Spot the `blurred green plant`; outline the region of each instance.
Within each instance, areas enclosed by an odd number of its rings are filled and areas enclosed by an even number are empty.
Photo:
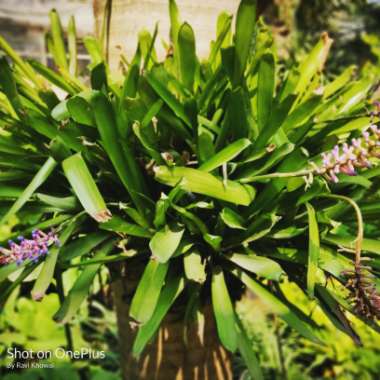
[[[91,58],[88,84],[84,76],[76,75],[76,50],[72,41],[66,48],[59,18],[55,11],[51,12],[51,32],[47,39],[55,64],[55,70],[34,61],[23,61],[1,37],[0,47],[7,57],[0,60],[0,178],[2,185],[0,196],[0,225],[4,240],[20,238],[21,243],[3,243],[0,273],[0,302],[4,303],[14,290],[32,273],[36,279],[31,293],[34,300],[43,300],[51,284],[55,283],[63,301],[54,319],[62,323],[70,322],[85,300],[102,265],[121,262],[145,267],[131,301],[130,315],[140,326],[132,350],[134,357],[140,356],[176,300],[181,298],[185,303],[184,326],[203,310],[203,305],[212,302],[219,337],[226,350],[240,352],[255,380],[263,377],[260,366],[234,306],[244,289],[249,289],[276,315],[302,336],[316,344],[326,343],[326,336],[315,321],[288,298],[283,289],[285,277],[297,284],[313,303],[318,303],[328,319],[359,345],[360,338],[346,315],[354,314],[374,330],[380,331],[376,320],[380,312],[378,292],[379,218],[379,182],[377,116],[368,114],[373,83],[368,77],[358,78],[350,66],[332,80],[325,77],[324,67],[332,41],[325,32],[304,60],[281,72],[271,37],[263,22],[255,23],[255,0],[241,0],[234,30],[229,16],[223,13],[218,20],[217,35],[207,60],[198,61],[193,30],[189,24],[181,21],[175,2],[170,0],[171,45],[164,60],[159,61],[155,52],[156,31],[151,35],[141,33],[135,56],[129,61],[121,60],[122,78],[109,70],[101,44],[91,36],[83,40]],[[29,260],[25,240],[34,230],[45,231],[52,228],[61,242],[38,261]],[[62,274],[72,267],[79,267],[78,276],[70,289],[60,287]],[[321,162],[323,152],[337,161]],[[363,218],[370,237],[364,238]]]
[[[296,332],[291,330],[282,322],[257,298],[247,297],[238,304],[238,312],[245,325],[253,347],[259,357],[264,373],[264,378],[271,379],[297,379],[304,380],[333,378],[340,380],[352,379],[369,380],[376,379],[380,369],[379,335],[363,324],[360,320],[351,317],[350,321],[359,333],[364,343],[363,347],[354,346],[347,335],[336,329],[329,319],[325,316],[316,303],[311,303],[297,286],[289,283],[284,285],[284,290],[291,300],[301,306],[303,311],[312,316],[324,328],[325,346],[318,346],[306,340]],[[242,379],[250,379],[249,375],[245,369],[244,363],[236,359],[236,365],[242,373]]]
[[[102,378],[119,379],[120,375],[114,371],[118,366],[116,358],[112,358],[112,353],[107,345],[107,335],[112,328],[115,330],[116,325],[115,316],[103,306],[97,302],[92,302],[92,309],[96,311],[95,315],[87,315],[81,318],[83,325],[77,323],[70,328],[72,346],[68,347],[67,339],[63,325],[58,325],[54,322],[53,317],[60,305],[58,295],[53,293],[46,295],[40,303],[20,296],[20,289],[16,289],[8,299],[0,315],[0,375],[6,379],[29,379],[62,378],[78,378],[80,372],[81,377],[90,380]],[[3,375],[4,369],[13,362],[13,358],[6,352],[10,348],[38,352],[45,352],[50,351],[54,353],[56,349],[61,348],[79,351],[83,349],[102,350],[106,352],[106,359],[101,361],[84,357],[81,361],[70,361],[68,356],[58,356],[54,354],[49,358],[39,362],[49,364],[52,368],[28,368],[27,374],[23,375],[20,370],[12,371],[13,375]],[[87,308],[82,308],[83,314],[87,314]],[[69,283],[70,279],[68,277],[65,282]],[[106,371],[111,368],[112,372]],[[94,291],[98,291],[95,286]],[[115,335],[116,331],[111,331]]]

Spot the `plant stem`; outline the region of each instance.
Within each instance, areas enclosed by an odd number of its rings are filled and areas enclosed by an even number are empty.
[[[295,177],[306,176],[315,172],[315,170],[311,169],[307,170],[303,170],[295,172],[278,172],[261,175],[245,178],[244,178],[238,181],[241,183],[247,183],[254,182],[267,179],[276,178],[284,178]]]
[[[59,270],[56,277],[57,287],[57,292],[59,297],[60,303],[60,305],[62,305],[64,301],[64,290],[62,278],[62,274]],[[67,344],[67,348],[69,351],[73,351],[73,341],[71,329],[68,323],[66,323],[65,325],[64,323],[64,328]]]
[[[351,205],[355,211],[356,215],[357,223],[357,236],[355,240],[355,268],[359,268],[361,260],[361,255],[362,245],[364,234],[364,227],[363,220],[360,208],[354,200],[348,197],[342,195],[330,194],[319,195],[319,196],[344,201]]]

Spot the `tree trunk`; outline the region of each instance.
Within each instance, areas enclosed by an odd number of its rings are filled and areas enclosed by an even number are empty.
[[[194,322],[189,326],[186,334],[183,319],[183,307],[170,311],[164,320],[155,338],[146,348],[139,359],[132,358],[131,350],[136,331],[129,317],[129,305],[138,281],[141,276],[141,270],[136,270],[135,266],[129,266],[129,271],[111,282],[117,316],[119,335],[119,347],[123,377],[124,380],[232,380],[231,357],[219,343],[212,308],[209,304],[203,308],[204,326],[199,326]]]

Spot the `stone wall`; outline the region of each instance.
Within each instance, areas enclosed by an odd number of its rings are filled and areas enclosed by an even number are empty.
[[[48,13],[53,8],[57,9],[61,17],[63,26],[66,26],[70,16],[74,15],[76,19],[78,35],[81,36],[94,32],[94,20],[91,0],[0,0],[0,34],[23,56],[44,61],[48,59],[45,48],[45,34],[49,27],[49,18]]]
[[[136,48],[138,32],[144,28],[153,33],[154,28],[157,21],[159,22],[159,35],[156,46],[158,52],[162,55],[164,51],[161,41],[163,39],[168,41],[170,25],[168,7],[168,0],[112,0],[112,14],[110,30],[110,38],[109,50],[111,62],[116,62],[121,50],[126,54],[127,58],[133,56]],[[177,2],[182,21],[186,21],[190,23],[194,29],[197,39],[197,52],[199,57],[204,57],[208,54],[210,41],[215,38],[217,17],[221,11],[226,11],[230,13],[235,13],[239,4],[239,0],[177,0]],[[97,21],[97,25],[98,31],[101,23],[100,20],[102,16],[105,3],[105,0],[95,0],[95,14]]]

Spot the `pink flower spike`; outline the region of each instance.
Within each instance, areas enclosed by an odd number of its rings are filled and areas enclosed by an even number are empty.
[[[359,148],[361,145],[361,140],[359,137],[358,139],[354,138],[351,141],[353,146],[357,148]]]
[[[336,175],[333,170],[330,170],[329,172],[329,176],[334,183],[338,183],[339,181],[338,177]]]
[[[363,131],[362,134],[366,142],[370,141],[369,140],[369,136],[370,136],[369,132],[365,131]]]

